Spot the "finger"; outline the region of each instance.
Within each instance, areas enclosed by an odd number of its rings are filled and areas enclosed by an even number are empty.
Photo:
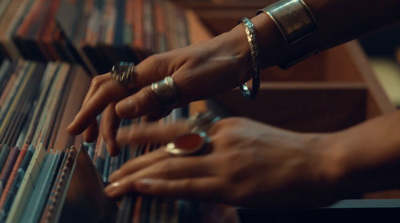
[[[105,190],[106,195],[110,197],[118,197],[130,191],[136,191],[147,194],[178,199],[192,199],[204,201],[218,201],[223,193],[219,193],[222,191],[221,187],[222,183],[220,179],[215,177],[203,177],[197,178],[174,179],[173,180],[163,179],[145,178],[131,182],[128,178],[123,181],[116,182],[106,187]]]
[[[67,129],[69,133],[75,135],[81,133],[89,124],[94,117],[101,113],[108,103],[121,99],[125,96],[129,95],[129,90],[112,79],[110,73],[98,76],[93,79],[89,90],[84,100],[82,108],[78,113],[72,123],[68,127]],[[136,91],[153,82],[161,79],[169,74],[173,74],[173,70],[169,66],[168,59],[169,57],[164,54],[157,54],[147,58],[135,67],[134,84]],[[155,102],[155,99],[151,100]]]
[[[171,58],[173,59],[177,57],[170,56],[171,52],[166,52],[164,53],[154,54],[148,57],[144,60],[139,63],[135,68],[135,74],[134,85],[137,90],[151,84],[153,82],[163,79],[164,77],[172,75],[175,71],[176,67],[172,66]]]
[[[169,114],[171,108],[166,108],[163,103],[152,90],[150,86],[147,86],[136,93],[120,101],[116,106],[116,111],[119,116],[125,118],[133,118],[145,115],[148,115],[161,118],[168,114]],[[179,104],[176,104],[175,107],[179,107]]]
[[[139,179],[144,177],[149,178],[147,177],[167,178],[172,179],[176,178],[193,177],[197,177],[213,175],[215,174],[212,168],[213,165],[208,163],[204,158],[204,156],[178,157],[162,156],[160,155],[157,160],[155,159],[151,159],[141,160],[140,164],[134,160],[121,167],[111,179],[110,182],[114,182],[123,180],[127,177],[133,180]],[[159,149],[166,154],[168,154],[163,149]]]
[[[148,123],[142,123],[139,125],[133,125],[128,127],[124,127],[119,129],[116,137],[117,143],[121,146],[134,143],[150,143],[148,142],[157,143],[161,143],[170,142],[178,136],[188,132],[191,129],[188,123],[184,121],[179,121],[169,124],[165,124],[156,122]]]
[[[75,118],[72,122],[68,127],[68,132],[75,135],[80,133],[86,129],[93,120],[98,115],[107,107],[109,103],[119,100],[125,97],[131,93],[128,89],[122,86],[115,81],[110,78],[106,81],[98,84],[99,86],[98,88],[82,107],[75,117]]]
[[[169,157],[169,153],[168,155],[164,150],[159,149],[144,155],[140,156],[133,159],[127,162],[123,165],[111,175],[109,176],[109,180],[110,182],[114,182],[124,177],[129,174],[158,162]]]
[[[87,142],[94,142],[98,135],[99,130],[98,128],[98,124],[96,119],[95,118],[92,122],[83,133],[84,140]]]
[[[155,54],[147,58],[136,66],[135,71],[135,90],[139,92],[117,104],[116,110],[118,115],[125,118],[133,118],[149,114],[155,117],[164,117],[159,114],[163,113],[165,108],[161,104],[159,99],[150,88],[150,85],[154,82],[162,80],[167,76],[171,76],[180,67],[181,63],[174,61],[170,61],[178,58],[168,51],[167,53]]]
[[[90,85],[89,89],[82,103],[81,110],[85,106],[87,102],[99,88],[109,77],[107,77],[107,74],[103,74],[105,75],[100,75],[93,78]],[[98,134],[98,129],[97,122],[94,118],[84,132],[84,137],[85,141],[89,142],[93,142],[97,136]],[[67,127],[67,131],[72,134],[77,134],[74,125],[76,124],[72,124],[76,120],[72,120],[74,121]]]
[[[120,118],[117,117],[115,113],[115,103],[111,103],[105,110],[103,113],[101,123],[101,130],[103,138],[106,143],[108,152],[110,156],[115,156],[119,154],[120,150],[120,149],[116,142],[116,136],[120,123]]]
[[[171,180],[146,178],[136,181],[134,188],[138,192],[157,196],[161,196],[171,198],[190,199],[206,201],[217,201],[221,195],[220,191],[221,191],[222,180],[216,177],[202,177],[200,178],[195,178],[175,179]]]
[[[89,89],[82,103],[82,104],[86,104],[86,103],[99,88],[100,86],[110,78],[110,74],[108,72],[107,74],[101,75],[99,75],[93,78],[89,87]]]

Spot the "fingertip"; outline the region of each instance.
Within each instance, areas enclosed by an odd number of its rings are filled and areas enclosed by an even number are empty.
[[[109,154],[111,157],[115,157],[115,156],[119,155],[120,151],[120,147],[114,143],[112,142],[108,142],[106,143],[107,145],[107,150]]]
[[[94,120],[86,129],[83,133],[84,140],[87,142],[93,142],[95,141],[97,137],[99,132],[97,124],[97,121]]]
[[[71,122],[67,127],[66,129],[69,134],[73,135],[77,135],[79,133],[77,133],[73,122]]]
[[[76,114],[74,119],[73,120],[67,127],[67,132],[72,135],[76,135],[80,134],[90,127],[91,124],[92,126],[94,121],[95,122],[97,126],[97,121],[95,120],[90,121],[89,119],[82,119],[81,114],[82,113],[77,113],[79,114]]]
[[[118,146],[124,146],[128,144],[129,142],[129,132],[132,130],[133,126],[129,126],[131,127],[123,127],[119,128],[116,134],[115,139]]]
[[[115,182],[111,184],[104,188],[104,193],[105,191],[106,196],[114,198],[119,196],[120,195],[120,191],[121,183],[119,182]]]

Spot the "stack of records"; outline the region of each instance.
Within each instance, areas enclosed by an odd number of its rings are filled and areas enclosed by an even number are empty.
[[[216,213],[207,205],[189,201],[162,199],[133,193],[126,195],[118,202],[105,197],[103,190],[111,174],[127,161],[156,149],[160,145],[143,144],[122,148],[120,155],[116,157],[109,157],[103,138],[99,136],[96,142],[89,144],[84,142],[80,136],[76,137],[67,134],[66,127],[73,119],[79,109],[90,84],[90,77],[83,68],[65,63],[41,63],[19,60],[12,62],[5,59],[0,66],[0,200],[0,222],[133,222],[207,222],[204,213]],[[159,122],[170,122],[183,116],[179,108]],[[142,118],[132,120],[123,120],[121,125],[137,124]],[[101,114],[98,119],[101,123]]]
[[[187,24],[187,16],[185,10],[166,0],[107,0],[103,1],[89,0],[74,1],[63,0],[60,9],[57,13],[57,22],[60,28],[85,62],[90,72],[94,74],[108,72],[112,66],[120,61],[131,61],[136,63],[142,60],[149,55],[155,52],[164,52],[168,50],[185,46],[189,44],[189,36]]]
[[[0,222],[189,222],[207,222],[200,217],[209,206],[189,201],[161,199],[132,193],[125,196],[119,201],[110,200],[103,192],[109,176],[127,161],[156,149],[159,145],[144,144],[123,148],[119,156],[113,158],[108,155],[104,141],[100,136],[95,143],[84,143],[82,137],[67,135],[66,128],[79,109],[90,84],[90,76],[107,72],[112,65],[120,61],[128,61],[139,62],[154,52],[161,52],[188,45],[189,41],[186,12],[168,1],[158,0],[82,0],[78,1],[64,0],[0,0],[0,50],[2,62],[0,68]],[[188,112],[187,108],[173,110],[172,114],[161,121],[171,122],[178,118],[186,117]],[[127,125],[140,122],[141,118],[134,120],[124,120],[120,125]]]
[[[90,74],[95,75],[108,72],[113,65],[121,61],[131,61],[136,63],[155,52],[161,52],[189,45],[189,37],[187,24],[187,16],[185,10],[166,0],[82,0],[78,1],[64,0],[5,0],[0,2],[0,54],[3,59],[15,60],[22,58],[29,60],[44,62],[49,61],[62,61],[82,65]]]
[[[0,222],[53,222],[62,217],[71,195],[85,194],[78,199],[89,197],[91,194],[86,191],[98,191],[95,198],[102,201],[95,205],[97,213],[93,215],[85,215],[112,219],[116,217],[101,209],[107,205],[109,210],[116,210],[114,203],[106,200],[102,192],[102,184],[95,184],[92,182],[102,182],[99,174],[95,171],[86,170],[85,165],[76,165],[80,162],[92,164],[91,160],[81,161],[85,153],[75,149],[74,144],[82,144],[82,138],[70,136],[66,132],[66,127],[72,120],[79,108],[90,83],[90,79],[82,68],[63,63],[51,63],[45,64],[20,60],[13,62],[6,60],[0,65],[0,117],[1,121],[0,130]],[[79,189],[71,191],[74,179],[80,176],[83,180],[79,180]],[[91,173],[82,178],[78,173],[86,171]],[[82,184],[91,183],[89,190],[87,190]],[[92,199],[88,199],[86,203],[91,203]],[[76,202],[83,206],[85,202]]]
[[[60,6],[61,0],[5,0],[0,2],[0,37],[1,53],[4,58],[15,60],[21,58],[43,62],[48,61],[64,61],[73,63],[77,63],[81,62],[77,56],[73,54],[73,50],[69,47],[55,21],[56,13]]]

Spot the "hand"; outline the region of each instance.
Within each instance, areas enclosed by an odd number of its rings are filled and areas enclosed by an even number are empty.
[[[180,100],[177,107],[192,101],[206,98],[238,86],[250,78],[250,60],[249,45],[247,41],[243,26],[238,26],[229,32],[204,42],[168,52],[150,56],[135,67],[134,87],[129,89],[117,83],[112,79],[109,73],[95,77],[90,87],[81,109],[68,127],[68,132],[75,135],[84,132],[85,141],[91,142],[96,138],[98,131],[96,117],[104,111],[102,115],[102,132],[110,154],[114,155],[118,154],[118,147],[115,141],[116,128],[118,127],[120,118],[133,118],[145,115],[159,118],[162,107],[159,100],[150,88],[150,84],[171,75],[180,93]]]
[[[120,169],[110,176],[110,185],[104,190],[109,197],[117,197],[130,191],[137,191],[142,193],[173,198],[195,199],[205,201],[221,202],[233,205],[267,207],[311,206],[324,205],[332,202],[336,196],[330,189],[328,182],[332,182],[331,176],[327,170],[328,150],[320,149],[319,142],[324,135],[296,133],[276,128],[243,118],[228,118],[216,122],[209,130],[211,152],[205,155],[197,156],[171,157],[162,147],[155,151],[132,160],[123,165]],[[118,130],[117,141],[120,145],[149,142],[167,142],[188,131],[187,123],[179,122],[168,125],[145,124],[139,127],[134,126]]]

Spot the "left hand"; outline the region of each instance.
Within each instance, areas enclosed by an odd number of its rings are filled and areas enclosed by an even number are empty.
[[[133,81],[133,86],[123,86],[112,79],[110,73],[105,74],[94,77],[88,92],[80,110],[66,130],[74,136],[83,132],[85,141],[91,142],[95,140],[98,135],[98,124],[95,118],[102,113],[101,132],[107,145],[109,153],[113,156],[119,154],[119,149],[116,144],[115,137],[120,118],[130,119],[145,116],[150,116],[152,120],[163,117],[165,109],[157,96],[151,89],[151,83],[162,80],[167,76],[171,76],[179,93],[179,101],[172,107],[178,107],[197,100],[207,98],[236,87],[246,82],[251,77],[250,50],[246,37],[243,26],[237,26],[229,32],[220,35],[209,40],[170,51],[151,55],[137,65],[134,70]]]
[[[173,198],[179,198],[226,203],[231,205],[268,207],[311,206],[326,205],[337,199],[327,183],[331,181],[324,165],[328,158],[328,151],[319,147],[319,140],[325,134],[307,134],[288,131],[276,128],[243,118],[229,118],[218,121],[209,129],[208,133],[211,141],[208,145],[212,151],[206,155],[196,156],[172,157],[162,147],[155,151],[132,160],[123,165],[120,169],[110,176],[111,184],[104,190],[109,197],[117,197],[130,191],[137,191],[142,193]],[[119,130],[117,136],[117,142],[122,145],[133,143],[158,142],[168,142],[190,130],[185,122],[178,122],[168,125],[143,124],[140,128],[134,126]]]

